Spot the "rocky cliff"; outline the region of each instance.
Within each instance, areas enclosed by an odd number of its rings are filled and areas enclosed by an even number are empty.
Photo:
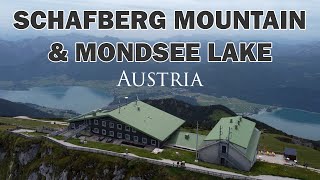
[[[28,138],[22,137],[6,132],[0,133],[0,179],[21,179],[36,180],[41,179],[52,180],[56,179],[60,180],[79,179],[113,179],[113,180],[128,179],[133,180],[148,179],[212,179],[212,177],[191,172],[176,168],[157,166],[136,160],[128,160],[120,158],[97,154],[75,151],[67,150],[62,147],[52,143],[43,138]]]

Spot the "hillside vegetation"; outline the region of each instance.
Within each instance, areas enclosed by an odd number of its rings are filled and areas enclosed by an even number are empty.
[[[53,119],[66,118],[70,118],[78,115],[78,114],[70,110],[64,110],[39,106],[34,104],[26,103],[13,102],[3,99],[0,98],[0,116],[5,117],[26,116],[33,118],[49,118]]]
[[[265,150],[276,152],[280,154],[282,154],[284,150],[285,147],[295,148],[297,151],[298,163],[302,165],[305,163],[312,167],[320,169],[320,151],[313,148],[308,147],[292,143],[293,139],[290,137],[281,135],[273,134],[262,134],[262,135],[260,139],[259,149],[267,151]]]
[[[136,160],[130,160],[104,155],[68,150],[45,140],[42,138],[35,138],[29,139],[3,132],[0,132],[0,179],[7,179],[10,177],[13,179],[60,179],[65,180],[74,178],[79,179],[162,179],[219,179],[219,178],[187,171],[181,169],[170,167],[164,167],[150,164]]]
[[[1,99],[0,100],[0,116],[9,117],[22,116],[26,116],[36,118],[57,118],[57,116],[55,116],[52,114],[36,109],[24,104],[12,102],[7,100]]]
[[[237,116],[237,114],[225,106],[219,105],[202,106],[192,105],[176,99],[168,98],[169,99],[149,100],[144,100],[144,102],[149,104],[171,114],[183,119],[187,121],[186,122],[183,127],[186,128],[196,128],[197,120],[199,123],[199,128],[202,130],[211,130],[218,121],[223,117]],[[266,132],[280,134],[286,134],[261,122],[251,118],[245,117],[256,123],[257,128]]]

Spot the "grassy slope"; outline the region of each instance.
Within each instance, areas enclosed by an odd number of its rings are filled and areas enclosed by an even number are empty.
[[[53,124],[46,122],[37,121],[24,119],[9,118],[5,117],[0,117],[0,124],[14,126],[18,126],[31,129],[41,128],[41,127],[58,128],[64,127],[66,126],[56,125],[58,124]]]
[[[198,163],[198,164],[205,167],[224,170],[229,171],[236,172],[249,175],[255,175],[268,174],[273,175],[294,177],[302,179],[317,179],[314,177],[319,177],[319,174],[300,168],[296,168],[271,164],[260,162],[256,163],[252,169],[251,173],[240,172],[232,169],[217,165],[201,162]],[[173,149],[168,148],[162,153],[158,155],[154,155],[149,151],[142,149],[124,146],[93,142],[90,142],[84,146],[98,148],[102,149],[125,153],[127,148],[129,152],[141,156],[157,159],[162,159],[183,160],[189,163],[194,163],[195,156],[193,152],[186,151]],[[273,134],[265,134],[261,140],[261,146],[265,147],[267,145],[273,144],[269,147],[276,150],[273,151],[281,150],[285,146],[292,147],[292,144],[286,144],[274,138],[272,139]],[[0,123],[13,124],[22,123],[28,127],[36,128],[44,125],[53,126],[58,126],[48,123],[26,120],[20,120],[8,118],[0,118]],[[319,152],[312,149],[299,146],[297,147],[299,155],[299,159],[303,158],[307,158],[310,156],[303,157],[304,155],[312,152],[319,153]],[[0,130],[5,130],[9,128],[13,128],[16,126],[8,125],[0,125]],[[74,144],[81,145],[78,139],[71,139],[68,141]],[[310,162],[318,162],[320,161],[316,159],[310,161],[309,164],[314,165]],[[208,131],[204,131],[203,134],[208,133]],[[173,169],[173,173],[178,171]],[[298,145],[293,145],[294,147]],[[177,152],[179,152],[177,156]]]
[[[289,147],[297,149],[298,157],[298,163],[300,164],[304,164],[302,163],[306,162],[310,165],[308,166],[314,167],[320,169],[320,151],[311,148],[298,145],[284,142],[277,139],[276,137],[283,137],[291,139],[290,137],[282,136],[283,135],[269,134],[263,134],[260,139],[260,141],[259,148],[263,150],[273,151],[278,153],[282,153],[285,147]]]
[[[196,164],[202,166],[210,168],[217,169],[234,172],[247,175],[251,175],[255,176],[260,175],[271,175],[289,177],[297,178],[302,179],[316,179],[320,178],[320,174],[311,171],[306,169],[295,167],[285,166],[274,164],[267,163],[263,162],[258,162],[255,164],[250,172],[245,172],[239,171],[226,167],[208,163],[202,162],[195,163],[195,153],[187,151],[169,148],[167,148],[161,153],[156,155],[151,153],[151,152],[143,149],[124,146],[115,145],[111,144],[94,142],[89,142],[85,145],[81,144],[78,139],[71,139],[67,142],[78,145],[87,147],[96,148],[118,152],[123,153],[128,149],[128,152],[141,156],[156,159],[169,159],[179,161],[185,161],[188,163]]]
[[[272,106],[258,104],[252,103],[242,100],[235,98],[220,97],[216,97],[199,93],[190,93],[189,96],[191,96],[195,98],[199,105],[204,106],[206,106],[218,104],[223,105],[238,113],[245,113],[243,112],[250,113],[255,113],[259,112],[259,110],[266,108],[272,108]]]
[[[60,174],[63,170],[67,170],[69,172],[68,179],[75,177],[80,178],[78,174],[85,173],[89,179],[113,179],[112,175],[115,166],[126,169],[125,175],[127,180],[130,177],[141,177],[145,179],[200,179],[206,180],[207,179],[221,179],[212,176],[186,171],[180,168],[164,167],[150,164],[136,160],[129,161],[121,158],[97,154],[75,151],[70,151],[45,140],[40,138],[32,139],[28,139],[5,133],[0,131],[0,141],[1,147],[4,147],[10,154],[0,164],[0,179],[5,179],[8,177],[9,165],[12,164],[14,169],[19,171],[19,177],[22,179],[27,179],[28,175],[33,172],[38,171],[41,163],[53,165],[56,174]],[[45,156],[41,156],[38,154],[36,159],[29,163],[25,166],[21,167],[14,158],[15,154],[13,153],[17,148],[21,151],[26,150],[30,144],[41,144],[41,154],[48,149],[52,149],[52,154],[48,154]],[[105,169],[109,169],[110,171],[107,176],[102,175]]]

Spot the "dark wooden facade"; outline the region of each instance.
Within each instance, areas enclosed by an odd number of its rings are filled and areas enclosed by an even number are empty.
[[[123,123],[122,122],[112,118],[113,117],[100,117],[98,118],[90,119],[81,121],[71,122],[69,128],[73,129],[78,128],[83,125],[87,124],[90,131],[91,132],[98,135],[101,135],[109,137],[116,139],[122,139],[125,141],[135,144],[143,145],[147,145],[157,147],[161,147],[164,143],[144,133],[139,131],[132,127]]]

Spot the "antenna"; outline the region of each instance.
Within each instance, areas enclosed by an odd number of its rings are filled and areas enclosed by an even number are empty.
[[[220,124],[219,133],[219,139],[221,139],[222,131],[222,126]]]
[[[120,105],[121,102],[119,97],[119,105],[118,103],[119,115],[120,113],[121,108]]]
[[[227,140],[227,147],[228,145],[227,152],[227,158],[229,153],[230,141],[229,143],[231,136],[231,127],[229,127],[229,130]]]
[[[231,127],[229,127],[229,130],[227,140],[230,141],[232,133],[231,131]]]
[[[138,95],[136,95],[136,106],[139,100]]]
[[[196,132],[197,136],[196,137],[196,160],[198,160],[198,131],[199,125],[197,120],[197,127]]]

